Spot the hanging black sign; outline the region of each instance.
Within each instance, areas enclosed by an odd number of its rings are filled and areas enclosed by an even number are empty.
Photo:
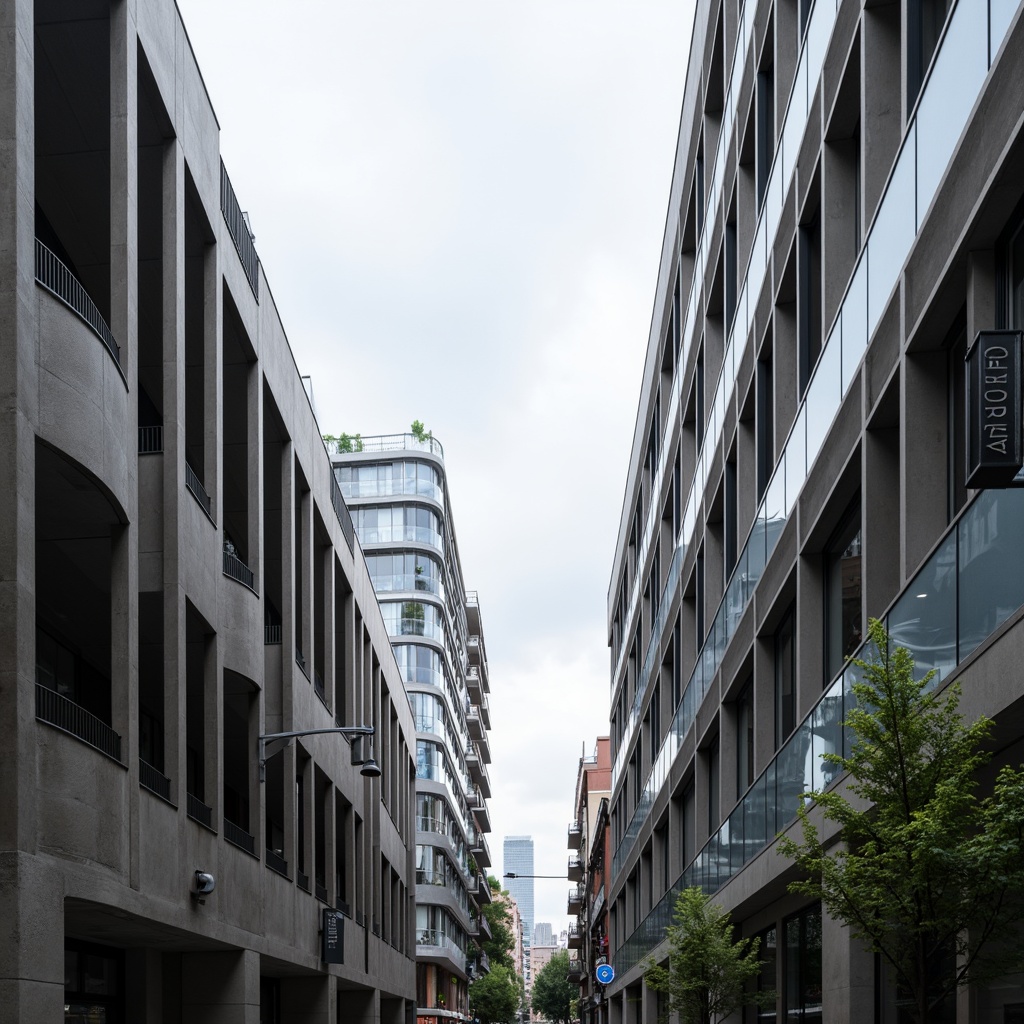
[[[322,946],[321,957],[322,961],[328,964],[344,964],[344,916],[341,911],[324,908],[322,912]]]
[[[1021,352],[1021,331],[983,331],[978,333],[966,356],[967,389],[967,486],[975,488],[1004,487],[1009,485],[1022,467]]]

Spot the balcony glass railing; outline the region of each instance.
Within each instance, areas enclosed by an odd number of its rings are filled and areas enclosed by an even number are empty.
[[[352,480],[341,483],[342,492],[347,500],[402,496],[414,496],[430,498],[440,503],[444,501],[442,487],[432,481],[403,478],[388,478],[386,479]]]
[[[394,574],[390,575],[372,575],[371,580],[375,593],[416,592],[444,596],[443,588],[440,580],[436,578],[412,574]]]
[[[947,533],[883,619],[893,643],[908,649],[914,660],[918,678],[935,669],[937,682],[946,677],[1024,604],[1024,491],[982,491]],[[709,894],[721,887],[793,820],[802,803],[801,794],[827,788],[835,779],[837,768],[821,759],[825,753],[849,754],[849,736],[840,723],[853,705],[852,687],[860,669],[851,665],[830,684],[816,705],[737,804],[729,816],[654,909],[616,953],[615,964],[622,972],[632,968],[661,942],[671,918],[675,897],[681,889],[696,885]],[[855,657],[864,658],[863,645]]]
[[[951,14],[949,23],[857,265],[801,406],[697,663],[682,702],[691,704],[689,713],[681,706],[676,715],[688,725],[721,658],[844,398],[922,224],[941,175],[986,76],[990,53],[995,56],[1006,30],[1005,19],[997,16],[994,3],[989,17],[979,17],[971,5],[959,3]],[[665,616],[679,582],[681,565],[694,530],[698,507],[708,476],[727,404],[734,388],[739,356],[730,342],[692,492],[685,507],[679,539],[637,687],[637,692],[613,769],[613,789],[618,785],[667,623]],[[679,742],[670,732],[640,801],[648,810],[661,784],[651,787],[658,775],[664,779],[666,748]],[[757,293],[748,304],[745,285],[738,304],[736,319],[742,329],[734,338],[746,338]],[[955,101],[949,100],[949,117],[931,113],[949,92],[960,90]],[[829,3],[819,0],[812,15],[812,29],[819,9],[831,10]],[[632,825],[623,838],[628,847],[636,837]],[[828,36],[819,29],[814,36],[824,48]],[[619,848],[616,864],[626,855]]]
[[[378,527],[360,526],[356,527],[356,532],[361,545],[380,544],[392,544],[410,542],[428,545],[443,553],[443,543],[441,534],[431,528],[405,524],[403,525]]]

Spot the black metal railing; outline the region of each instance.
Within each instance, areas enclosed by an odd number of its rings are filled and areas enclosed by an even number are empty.
[[[140,757],[139,761],[140,779],[140,785],[164,799],[170,802],[170,780],[157,769]]]
[[[282,642],[282,624],[265,625],[265,645],[280,645]]]
[[[308,876],[302,871],[298,869],[297,874],[297,883],[300,888],[307,892],[310,892],[310,881]]]
[[[240,206],[222,160],[221,165],[221,211],[230,233],[247,279],[257,301],[259,301],[259,259],[254,246],[253,237]]]
[[[223,551],[223,574],[241,583],[250,589],[254,591],[254,575],[251,569],[236,555]]]
[[[186,808],[188,816],[199,823],[212,830],[212,809],[201,800],[193,794],[189,792],[187,795],[187,801]]]
[[[138,428],[139,433],[138,444],[138,454],[163,453],[163,428],[161,424],[152,426],[142,426]]]
[[[330,476],[331,484],[331,499],[333,507],[350,551],[354,551],[354,525],[339,484],[338,484],[333,468]]]
[[[267,848],[265,851],[265,860],[267,867],[287,878],[288,876],[288,862],[277,851]]]
[[[45,686],[36,683],[36,718],[41,720],[83,741],[116,761],[121,762],[121,737],[107,724],[77,704]]]
[[[315,884],[315,897],[326,904],[329,903],[327,887],[318,881]]]
[[[255,856],[255,839],[243,828],[239,826],[225,817],[223,823],[223,834],[225,839],[232,844]]]
[[[204,486],[193,469],[186,460],[185,467],[185,479],[186,487],[193,495],[208,516],[212,519],[211,504],[211,500]]]
[[[35,278],[38,283],[66,305],[88,325],[104,344],[120,367],[120,349],[104,319],[84,287],[60,259],[37,238],[35,242]]]

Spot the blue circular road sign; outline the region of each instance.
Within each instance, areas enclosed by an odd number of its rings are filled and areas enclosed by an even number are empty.
[[[598,966],[595,971],[596,980],[603,985],[608,985],[614,980],[615,974],[614,968],[609,964],[605,963]]]

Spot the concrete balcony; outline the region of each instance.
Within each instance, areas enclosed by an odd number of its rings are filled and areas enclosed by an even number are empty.
[[[570,850],[579,850],[582,843],[582,826],[580,821],[573,821],[568,828],[568,840],[567,845]]]
[[[568,880],[578,882],[582,881],[584,872],[584,866],[582,860],[578,857],[570,857],[568,863],[568,869],[567,874]]]
[[[578,885],[569,890],[568,897],[567,913],[570,915],[577,915],[582,908],[584,897],[583,885]]]
[[[567,946],[570,949],[581,949],[583,937],[579,926],[576,922],[571,922],[568,927]]]

